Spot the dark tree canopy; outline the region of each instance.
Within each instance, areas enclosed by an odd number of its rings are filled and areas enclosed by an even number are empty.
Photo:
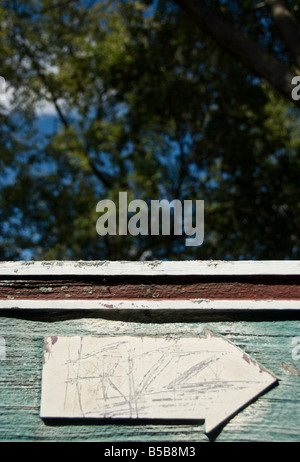
[[[240,259],[280,259],[300,257],[299,217],[300,211],[300,136],[298,103],[291,99],[291,79],[300,67],[298,19],[300,15],[296,2],[268,1],[255,4],[249,1],[172,1],[166,2],[74,0],[68,1],[29,0],[25,2],[3,1],[0,8],[0,75],[6,79],[9,104],[0,103],[1,128],[0,187],[0,256],[1,260],[34,259]],[[200,247],[185,247],[185,236],[99,236],[96,231],[96,204],[103,199],[113,199],[117,204],[119,191],[127,191],[129,200],[178,199],[205,199],[205,241]],[[286,8],[290,15],[283,20],[277,9]]]
[[[211,6],[204,0],[175,0],[176,4],[180,5],[194,20],[201,30],[219,46],[243,64],[256,75],[265,79],[284,96],[290,100],[293,87],[292,80],[296,75],[293,69],[300,68],[300,29],[298,21],[299,15],[297,2],[281,0],[268,0],[254,4],[250,1],[237,2],[233,1],[211,1]],[[251,14],[251,18],[245,18],[245,11]],[[295,104],[299,106],[298,100]]]

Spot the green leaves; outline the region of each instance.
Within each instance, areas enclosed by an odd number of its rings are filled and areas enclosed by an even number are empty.
[[[162,5],[159,14],[146,2],[135,1],[67,2],[30,1],[25,8],[5,1],[0,9],[1,43],[0,74],[6,78],[16,98],[7,115],[2,107],[0,134],[1,145],[0,254],[1,259],[124,259],[153,258],[182,259],[299,258],[299,134],[298,109],[209,40],[185,14],[171,3]],[[99,236],[96,231],[96,203],[105,198],[117,201],[119,191],[127,191],[129,200],[135,199],[205,199],[205,240],[201,247],[184,247],[184,236]],[[249,2],[223,2],[223,15],[245,29],[252,38],[262,40],[267,50],[274,35],[270,16],[252,8]],[[56,113],[47,116],[54,128],[47,135],[34,130],[40,127],[40,106],[45,105]]]

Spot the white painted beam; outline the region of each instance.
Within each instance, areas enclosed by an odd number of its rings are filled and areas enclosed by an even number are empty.
[[[278,311],[285,310],[300,310],[300,300],[214,300],[202,299],[180,300],[112,300],[110,299],[100,300],[26,300],[22,299],[18,300],[13,300],[0,300],[0,310],[10,310],[14,309],[47,310],[128,310],[186,310],[209,311],[223,311],[227,312],[242,311],[253,311],[274,310]]]
[[[191,261],[152,261],[146,262],[132,261],[32,261],[0,262],[0,276],[75,276],[153,276],[157,275],[166,276],[189,276],[196,275],[219,276],[234,276],[239,275],[243,276],[252,275],[300,275],[300,261],[293,260],[275,261],[219,261],[211,260],[197,261],[193,260]]]

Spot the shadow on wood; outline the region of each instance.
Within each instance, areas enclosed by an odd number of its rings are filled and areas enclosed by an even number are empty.
[[[250,312],[236,310],[230,313],[223,311],[214,310],[213,312],[209,312],[194,310],[122,310],[79,310],[73,311],[65,310],[51,310],[43,309],[42,311],[22,309],[13,309],[3,311],[0,316],[8,318],[12,318],[42,322],[48,323],[67,320],[72,320],[84,318],[89,318],[102,319],[114,321],[148,323],[171,323],[217,322],[249,321],[254,322],[300,320],[300,311],[290,310],[279,311],[270,309]]]

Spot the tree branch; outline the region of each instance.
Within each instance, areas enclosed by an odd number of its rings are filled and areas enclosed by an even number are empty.
[[[50,6],[44,8],[39,11],[34,12],[37,14],[43,14],[48,13],[48,12],[57,8],[64,8],[69,5],[68,4],[72,3],[76,3],[78,1],[76,0],[66,0],[65,2],[61,2],[55,3]]]
[[[24,37],[23,43],[19,47],[24,49],[24,53],[31,61],[33,69],[35,70],[39,78],[43,84],[50,94],[52,102],[54,105],[58,115],[65,128],[69,128],[69,124],[58,102],[58,98],[55,94],[55,91],[45,75],[42,71],[39,63],[30,49],[26,44],[26,41]]]
[[[210,9],[204,0],[173,0],[193,18],[199,27],[204,33],[215,41],[221,48],[225,50],[242,63],[255,74],[265,79],[284,96],[300,108],[300,101],[292,101],[291,94],[293,89],[292,80],[295,75],[286,64],[280,61],[265,51],[254,42],[243,35],[239,30],[235,29],[223,18]]]
[[[184,143],[182,134],[178,123],[177,124],[176,131],[179,149],[179,168],[177,186],[175,189],[175,198],[179,199],[181,196],[183,182],[185,178],[186,174],[187,167],[186,164],[186,157],[184,149]]]
[[[112,185],[112,178],[106,178],[106,177],[96,166],[91,160],[90,158],[89,160],[89,164],[94,174],[100,179],[104,186],[108,189],[110,189]]]
[[[295,62],[298,68],[300,68],[300,39],[299,26],[296,19],[293,15],[289,10],[284,0],[266,0],[265,2],[269,7],[271,11],[274,21],[278,27],[282,37],[284,41],[292,55]]]

